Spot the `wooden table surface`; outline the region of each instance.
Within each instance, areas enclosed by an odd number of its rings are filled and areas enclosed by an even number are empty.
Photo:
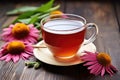
[[[67,0],[56,0],[55,4],[61,4],[60,10],[61,10],[66,13],[71,13],[83,16],[84,17],[87,19],[87,22],[93,22],[97,24],[99,28],[99,33],[96,40],[94,42],[97,48],[97,51],[107,51],[110,56],[111,56],[113,65],[118,69],[118,72],[111,77],[109,75],[105,75],[104,77],[99,76],[95,76],[91,74],[89,74],[89,72],[86,67],[83,67],[82,64],[75,65],[73,66],[64,67],[50,65],[43,63],[42,62],[41,68],[36,70],[33,68],[27,68],[24,63],[25,62],[24,60],[20,60],[18,63],[14,64],[13,62],[9,62],[7,63],[4,61],[0,61],[0,80],[120,80],[120,14],[119,16],[120,12],[119,13],[120,7],[118,2],[116,2],[116,3],[108,1],[104,2],[94,1],[85,1]],[[48,1],[46,0],[44,2],[41,0],[29,0],[23,1],[25,0],[15,0],[15,2],[14,2],[11,0],[4,1],[4,0],[0,2],[0,33],[2,30],[2,26],[9,23],[17,17],[10,16],[6,16],[5,13],[10,10],[14,9],[14,8],[28,5],[37,6],[46,2]],[[31,57],[29,61],[35,61],[36,59],[35,57]],[[3,44],[2,40],[1,42],[0,40],[0,46],[4,45]]]

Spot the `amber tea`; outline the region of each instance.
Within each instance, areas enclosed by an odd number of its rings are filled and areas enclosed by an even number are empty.
[[[84,26],[83,28],[84,24],[84,23],[80,21],[70,20],[66,20],[62,19],[64,20],[58,20],[50,21],[44,24],[44,28],[42,30],[43,38],[46,44],[50,50],[54,55],[54,56],[62,58],[69,58],[74,56],[77,52],[79,48],[83,42],[84,41],[84,37],[86,29]],[[50,29],[47,29],[48,28]]]

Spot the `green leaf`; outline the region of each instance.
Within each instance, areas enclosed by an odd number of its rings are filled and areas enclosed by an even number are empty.
[[[19,19],[16,21],[21,22],[27,24],[33,23],[38,20],[38,16],[42,15],[40,14],[42,13],[37,13],[31,16],[32,17],[21,19]]]
[[[51,8],[53,5],[54,0],[51,0],[45,4],[41,6],[36,9],[37,12],[43,12]]]
[[[53,5],[54,0],[51,0],[45,4],[41,5],[40,7],[26,6],[19,8],[13,10],[6,13],[7,15],[11,15],[18,14],[31,11],[39,12],[43,12],[51,8]]]
[[[35,22],[32,23],[34,23],[36,28],[39,29],[40,29],[41,24],[40,26],[40,20],[45,17],[49,15],[49,13],[45,13],[47,14],[43,14],[39,16],[37,16],[37,19],[35,19],[31,20]]]
[[[40,26],[40,22],[35,22],[35,23],[36,26],[34,27],[39,28]]]
[[[39,16],[43,13],[37,13],[31,16],[32,17]]]
[[[47,3],[38,8],[37,9],[37,10],[32,11],[28,11],[23,14],[20,15],[13,23],[19,22],[17,21],[20,19],[22,19],[29,18],[36,13],[39,13],[36,11],[40,11],[44,13],[47,13],[54,10],[58,9],[60,6],[61,5],[57,5],[56,7],[51,8],[53,4],[54,0],[52,0]],[[35,18],[34,19],[35,21]]]
[[[26,12],[18,16],[20,17],[18,17],[19,19],[26,18],[27,18],[33,15],[34,14],[36,13],[33,11],[28,11],[30,12]]]
[[[34,23],[36,28],[39,29],[40,29],[41,25],[39,21]]]
[[[49,15],[49,13],[47,13],[42,15],[41,15],[37,18],[40,19],[41,19]]]
[[[40,17],[41,13],[36,13],[36,14],[31,16],[31,20],[30,20],[29,24],[33,24],[39,20],[38,17],[39,15]]]
[[[19,15],[17,19],[13,21],[15,22],[12,23],[14,23],[18,22],[19,19],[31,18],[29,17],[31,16],[36,12],[32,11],[27,11],[29,12],[25,12],[24,14]]]
[[[45,11],[45,13],[46,13],[57,10],[59,7],[60,9],[60,5],[58,5]]]
[[[39,7],[28,6],[25,6],[18,8],[7,12],[6,14],[9,15],[13,15],[23,13],[29,11],[33,11],[37,9]]]
[[[25,24],[29,24],[29,23],[31,19],[29,18],[27,19],[19,19],[18,22],[25,23]]]
[[[57,10],[60,6],[61,5],[58,5],[54,7],[52,7],[53,5],[54,0],[50,0],[50,1],[46,3],[39,7],[23,7],[13,10],[13,13],[12,11],[8,13],[9,15],[9,13],[12,14],[18,13],[21,12],[25,12],[23,13],[17,17],[18,18],[13,21],[15,22],[11,22],[14,24],[18,22],[21,22],[27,24],[32,24],[30,23],[34,24],[37,28],[40,28],[40,25],[39,26],[38,23],[40,24],[40,21],[40,20],[46,16],[48,16],[49,15],[51,11]]]
[[[29,24],[33,24],[38,20],[38,16],[33,16],[35,17],[32,17],[29,23]]]

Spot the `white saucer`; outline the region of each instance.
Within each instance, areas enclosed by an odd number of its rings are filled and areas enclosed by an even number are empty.
[[[86,54],[82,52],[84,51],[87,50],[85,51],[95,52],[96,51],[96,47],[93,43],[89,43],[89,44],[82,46],[80,50],[78,52],[76,57],[78,57],[74,59],[76,60],[72,60],[72,61],[68,63],[67,61],[67,63],[61,62],[60,62],[56,60],[55,59],[52,54],[48,49],[49,48],[35,48],[33,51],[35,57],[39,60],[43,62],[51,65],[62,66],[67,66],[79,64],[84,62],[82,60],[81,62],[80,56]],[[44,44],[44,41],[41,41],[36,44],[36,45],[40,45]]]

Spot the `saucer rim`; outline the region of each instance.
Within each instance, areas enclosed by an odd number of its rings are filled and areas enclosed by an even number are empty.
[[[55,62],[59,62],[57,64],[55,63],[48,62],[43,60],[43,59],[38,56],[40,54],[35,51],[39,49],[38,48],[34,48],[33,50],[33,54],[35,57],[36,58],[42,62],[50,65],[59,66],[69,66],[81,64],[84,62],[82,61],[81,61],[77,63],[66,63],[57,61]],[[96,50],[96,45],[95,47],[94,43],[90,43],[86,45],[92,45],[93,48],[94,46],[94,53]],[[39,45],[44,42],[43,40],[41,41],[40,41],[35,45]],[[81,54],[76,56],[78,56],[81,57],[79,56],[86,54],[84,53],[79,53]],[[48,55],[47,52],[46,55]],[[51,53],[51,55],[52,55],[52,54]],[[54,60],[55,60],[55,59],[54,58]]]

